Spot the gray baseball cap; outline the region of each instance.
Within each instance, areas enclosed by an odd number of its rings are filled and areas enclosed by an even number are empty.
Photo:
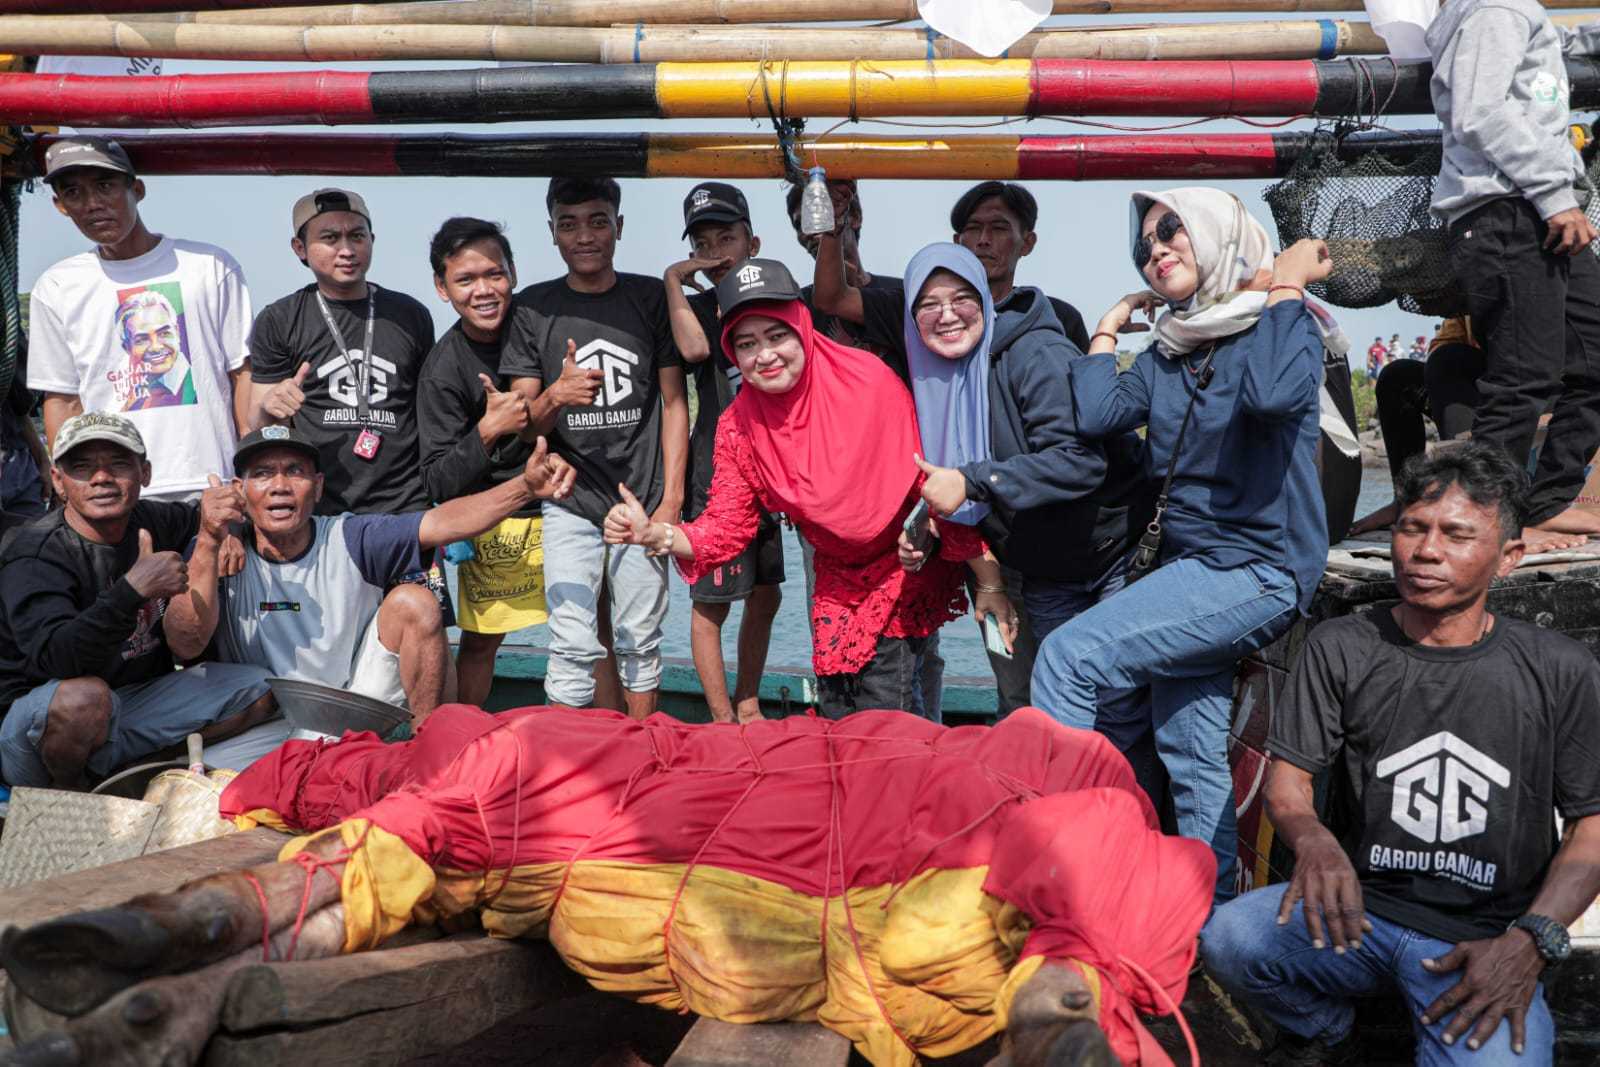
[[[331,212],[350,212],[363,216],[371,225],[371,215],[363,198],[356,193],[336,188],[326,188],[316,190],[298,199],[292,209],[292,231],[298,235],[309,222],[320,214]]]
[[[48,148],[45,155],[45,181],[50,182],[60,173],[68,169],[82,167],[112,170],[135,178],[136,173],[128,154],[118,142],[104,137],[69,137],[55,141]]]
[[[132,421],[123,415],[107,412],[85,412],[70,418],[63,423],[57,433],[51,456],[52,462],[58,462],[69,452],[80,445],[95,441],[103,441],[120,446],[142,457],[146,455],[146,448],[141,435]]]

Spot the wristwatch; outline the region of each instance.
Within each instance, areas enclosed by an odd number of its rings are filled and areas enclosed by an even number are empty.
[[[1570,937],[1565,926],[1552,918],[1530,913],[1515,920],[1507,929],[1521,929],[1530,934],[1541,957],[1549,964],[1555,964],[1567,959],[1571,951]]]

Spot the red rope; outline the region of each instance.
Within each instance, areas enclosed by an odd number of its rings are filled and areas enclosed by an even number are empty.
[[[1025,798],[1013,796],[1000,797],[988,808],[969,823],[947,835],[931,846],[926,851],[910,869],[913,875],[923,870],[923,865],[939,848],[961,836],[974,830],[1007,804],[1013,802],[1022,802]],[[879,908],[886,910],[907,883],[907,879],[901,879],[894,889]]]
[[[913,1054],[917,1054],[917,1048],[896,1024],[873,981],[853,918],[853,914],[848,898],[849,887],[846,883],[846,873],[844,869],[844,849],[842,825],[840,820],[838,799],[839,789],[836,770],[830,762],[830,778],[834,800],[831,805],[830,826],[830,842],[837,837],[839,841],[839,855],[841,886],[841,904],[845,916],[846,926],[864,983],[888,1028]],[[829,756],[833,753],[831,731],[829,737]],[[822,944],[826,945],[826,928],[825,924]],[[824,977],[827,973],[825,964]]]
[[[240,872],[255,891],[259,903],[262,920],[262,938],[263,962],[270,962],[270,951],[271,933],[267,898],[259,881],[249,870]]]
[[[1148,972],[1135,962],[1119,954],[1117,958],[1120,963],[1129,969],[1142,980],[1152,990],[1163,1007],[1175,1017],[1186,1042],[1190,1058],[1191,1067],[1200,1067],[1201,1060],[1196,1041],[1184,1015],[1165,990]]]
[[[513,789],[513,820],[511,837],[513,856],[504,869],[500,886],[483,900],[483,907],[492,907],[512,881],[511,873],[515,860],[514,852],[516,842],[520,840],[521,794],[520,784],[522,780],[522,749],[521,744],[514,746],[515,756],[515,776],[513,780],[519,786]],[[487,890],[488,872],[493,869],[492,860],[493,856],[492,845],[484,876],[485,888]],[[484,817],[481,803],[474,792],[474,799],[481,821]],[[489,831],[485,823],[486,836]]]

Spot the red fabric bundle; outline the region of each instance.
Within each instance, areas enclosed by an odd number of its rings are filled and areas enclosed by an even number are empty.
[[[810,895],[831,897],[846,888],[897,884],[924,870],[990,867],[985,891],[1019,906],[1035,923],[1024,954],[1085,960],[1108,977],[1101,1021],[1124,1059],[1138,1060],[1143,1032],[1133,1011],[1166,1011],[1140,972],[1148,973],[1176,1004],[1181,998],[1214,882],[1214,859],[1204,843],[1161,836],[1152,810],[1120,754],[1099,734],[1063,727],[1033,708],[1017,712],[996,727],[945,728],[900,712],[866,712],[835,722],[803,715],[742,726],[695,726],[659,714],[641,723],[612,712],[528,708],[494,715],[456,704],[437,710],[412,742],[385,746],[371,735],[351,735],[339,744],[290,742],[231,782],[221,800],[225,817],[270,808],[299,829],[312,830],[358,815],[397,835],[432,866],[474,871],[578,859],[707,865],[766,879]]]

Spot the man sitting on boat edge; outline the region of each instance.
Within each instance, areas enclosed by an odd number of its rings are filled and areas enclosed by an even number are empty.
[[[430,591],[416,584],[393,584],[396,577],[418,570],[423,551],[479,535],[536,499],[559,499],[571,491],[574,469],[539,441],[521,477],[423,511],[394,515],[313,515],[324,486],[317,447],[289,426],[266,426],[245,437],[234,455],[234,466],[252,528],[241,573],[220,579],[216,564],[220,540],[201,531],[189,563],[189,595],[170,603],[165,624],[175,656],[197,658],[213,645],[224,661],[258,664],[276,675],[330,685],[408,707],[415,725],[454,694],[447,691],[448,650],[440,607]]]
[[[1265,803],[1275,828],[1297,855],[1293,878],[1220,906],[1202,933],[1202,951],[1212,976],[1277,1026],[1282,1038],[1269,1063],[1338,1064],[1362,1062],[1352,1031],[1355,998],[1376,995],[1396,983],[1415,1018],[1419,1064],[1550,1064],[1556,1030],[1538,979],[1570,951],[1566,929],[1600,893],[1600,669],[1589,650],[1568,637],[1486,611],[1488,586],[1519,565],[1528,488],[1526,474],[1498,446],[1475,441],[1445,455],[1412,460],[1398,485],[1392,555],[1401,602],[1328,621],[1311,633],[1272,721]],[[1333,773],[1330,793],[1341,800],[1342,841],[1321,821],[1313,799],[1313,774]],[[1552,811],[1568,821],[1559,850]]]
[[[63,506],[11,531],[0,554],[0,781],[10,785],[78,789],[197,731],[209,742],[236,735],[270,717],[276,707],[262,670],[244,665],[205,663],[175,673],[162,613],[190,587],[182,551],[197,534],[212,541],[212,567],[229,521],[240,516],[229,487],[207,488],[198,504],[141,500],[141,491],[153,478],[144,440],[131,419],[118,413],[88,412],[65,419],[54,438],[52,478]]]

